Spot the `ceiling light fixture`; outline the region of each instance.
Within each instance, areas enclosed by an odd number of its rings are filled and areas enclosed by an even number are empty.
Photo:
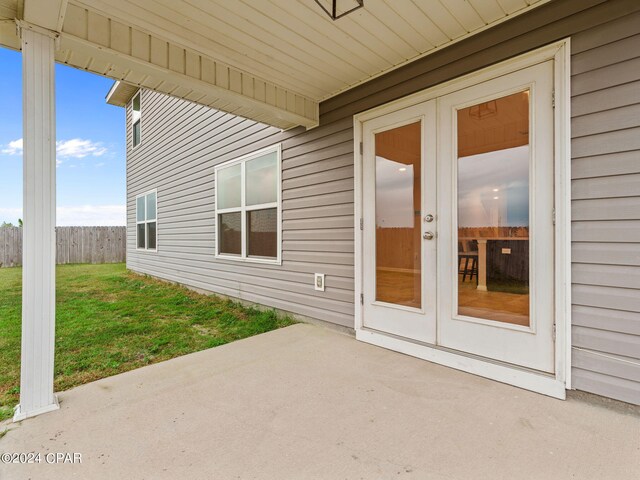
[[[334,21],[364,6],[364,0],[315,0],[316,2],[329,17]],[[350,4],[352,8],[348,8]]]
[[[407,170],[406,167],[400,167],[398,170],[401,172],[405,172]]]
[[[490,101],[475,105],[469,108],[469,116],[477,120],[482,120],[487,117],[497,115],[497,103],[494,99]]]

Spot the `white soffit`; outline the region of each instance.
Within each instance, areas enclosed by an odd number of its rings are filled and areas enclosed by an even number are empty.
[[[66,12],[56,56],[57,61],[122,81],[121,85],[130,84],[165,93],[286,129],[301,125],[311,129],[319,123],[319,102],[547,2],[540,0],[364,0],[364,7],[333,22],[313,0],[68,0],[13,0],[0,0],[0,43],[11,48],[19,48],[14,25],[4,19],[20,18],[29,8],[22,6],[23,2],[50,2],[56,4],[42,21],[54,22],[56,9]]]
[[[138,87],[126,83],[121,81],[116,81],[112,86],[106,96],[106,102],[112,105],[121,107],[125,107],[129,101],[139,89]]]
[[[28,0],[22,2],[23,14],[23,19],[30,23],[52,31],[59,31],[61,30],[68,2],[68,0]]]
[[[14,19],[18,17],[18,4],[17,0],[0,0],[0,45],[15,50],[20,50],[21,44],[19,37],[16,34],[16,25]]]
[[[150,34],[101,14],[69,4],[61,36],[57,58],[61,62],[129,83],[185,99],[286,129],[301,125],[311,129],[318,124],[318,102],[277,84],[233,67],[187,47],[180,46],[155,35]]]
[[[76,4],[118,20],[179,45],[183,45],[226,64],[269,80],[317,101],[321,101],[434,51],[544,3],[549,0],[364,0],[364,7],[333,22],[313,0],[70,0]],[[342,3],[354,0],[337,0]]]
[[[15,20],[18,19],[47,30],[56,32],[61,30],[66,10],[68,4],[68,0],[26,0],[0,0],[0,46],[4,46],[9,48],[19,50],[21,46],[20,40],[17,34]]]
[[[284,129],[300,126],[312,128],[319,124],[319,106],[317,101],[270,81],[230,66],[187,47],[180,46],[104,15],[62,0],[24,0],[28,2],[60,2],[66,6],[66,12],[57,44],[56,61],[95,73],[128,83],[182,98]],[[14,48],[19,48],[19,42],[15,36],[15,24],[4,21],[0,25],[12,27],[0,31],[2,44]],[[0,11],[7,16],[20,17],[19,8],[14,1],[12,5],[6,0],[0,0]],[[50,16],[37,19],[40,23],[57,20],[59,8]]]

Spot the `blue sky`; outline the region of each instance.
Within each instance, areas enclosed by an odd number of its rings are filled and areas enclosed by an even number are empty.
[[[62,65],[56,65],[57,169],[57,225],[125,225],[125,114],[124,109],[106,104],[105,96],[112,84],[112,80]],[[21,55],[17,52],[0,48],[0,141],[0,224],[5,221],[15,223],[22,217],[22,102]]]

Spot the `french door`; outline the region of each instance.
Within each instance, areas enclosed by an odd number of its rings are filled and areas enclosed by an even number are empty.
[[[436,251],[435,236],[436,187],[435,100],[370,120],[364,125],[363,162],[363,202],[364,284],[364,325],[370,328],[432,344],[436,338]]]
[[[373,330],[457,352],[547,373],[554,372],[554,264],[553,187],[554,183],[553,146],[553,61],[547,61],[363,122],[363,328]]]

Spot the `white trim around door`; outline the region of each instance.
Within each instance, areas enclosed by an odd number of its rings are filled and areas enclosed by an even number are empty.
[[[355,323],[356,337],[360,340],[492,379],[562,399],[570,385],[570,305],[570,140],[569,43],[567,39],[354,116],[355,173],[356,311]],[[377,196],[370,188],[376,177],[371,177],[372,162],[377,165],[378,154],[372,150],[377,142],[376,134],[420,118],[423,130],[422,145],[422,199],[415,212],[416,218],[423,218],[432,205],[425,198],[425,189],[434,182],[427,175],[437,176],[438,189],[448,194],[455,193],[439,184],[447,180],[455,182],[456,174],[448,174],[441,163],[453,161],[452,144],[443,149],[442,144],[450,139],[455,120],[451,113],[477,100],[483,103],[483,90],[473,87],[481,84],[493,88],[495,95],[523,91],[533,95],[531,120],[542,114],[553,119],[553,129],[541,134],[546,138],[540,143],[534,126],[531,148],[546,148],[553,159],[545,168],[547,177],[539,177],[535,164],[530,171],[532,188],[538,188],[535,183],[544,180],[548,185],[534,193],[543,199],[539,204],[549,218],[554,220],[555,227],[544,225],[534,204],[529,210],[533,231],[532,243],[544,240],[553,251],[553,262],[545,262],[535,253],[530,266],[554,284],[553,289],[540,297],[547,308],[530,308],[530,323],[523,326],[500,324],[482,318],[458,323],[460,331],[443,330],[443,315],[451,310],[452,291],[442,285],[451,279],[451,268],[458,256],[450,244],[445,256],[437,253],[438,285],[428,279],[433,266],[426,263],[428,248],[422,245],[421,291],[423,304],[413,310],[378,301],[380,294],[373,278],[378,274],[375,245],[378,234],[377,219],[370,206]],[[489,350],[473,343],[483,332],[464,335],[466,326],[497,333],[496,346],[507,336],[515,342],[524,338],[530,355],[518,356],[512,348],[511,358],[506,351],[488,355]],[[437,215],[446,214],[453,221],[415,226],[421,230],[455,226],[455,213],[438,205]],[[546,344],[526,343],[526,333],[537,335],[541,329],[546,329]],[[547,108],[538,102],[543,96],[536,97],[535,88],[546,91],[546,101],[553,104]],[[527,74],[547,76],[545,80],[535,85],[526,80]],[[425,300],[434,298],[438,306],[435,321]],[[424,146],[429,140],[438,142],[437,155]],[[538,348],[548,348],[542,355],[544,361],[532,361]],[[443,241],[453,242],[446,230],[437,242],[439,251]],[[408,319],[399,319],[404,313],[420,320],[413,327]],[[533,293],[543,284],[531,274]],[[446,200],[439,190],[437,196],[439,204]],[[398,263],[407,272],[406,258]],[[405,233],[405,243],[411,248],[413,244]],[[411,265],[414,273],[419,269],[417,262]],[[437,115],[425,113],[437,107]],[[477,287],[486,291],[483,279]],[[406,159],[390,159],[396,161],[407,163]],[[410,296],[401,301],[412,303]],[[438,118],[431,126],[429,118]],[[443,108],[450,108],[443,116]],[[555,230],[548,234],[547,227]]]

